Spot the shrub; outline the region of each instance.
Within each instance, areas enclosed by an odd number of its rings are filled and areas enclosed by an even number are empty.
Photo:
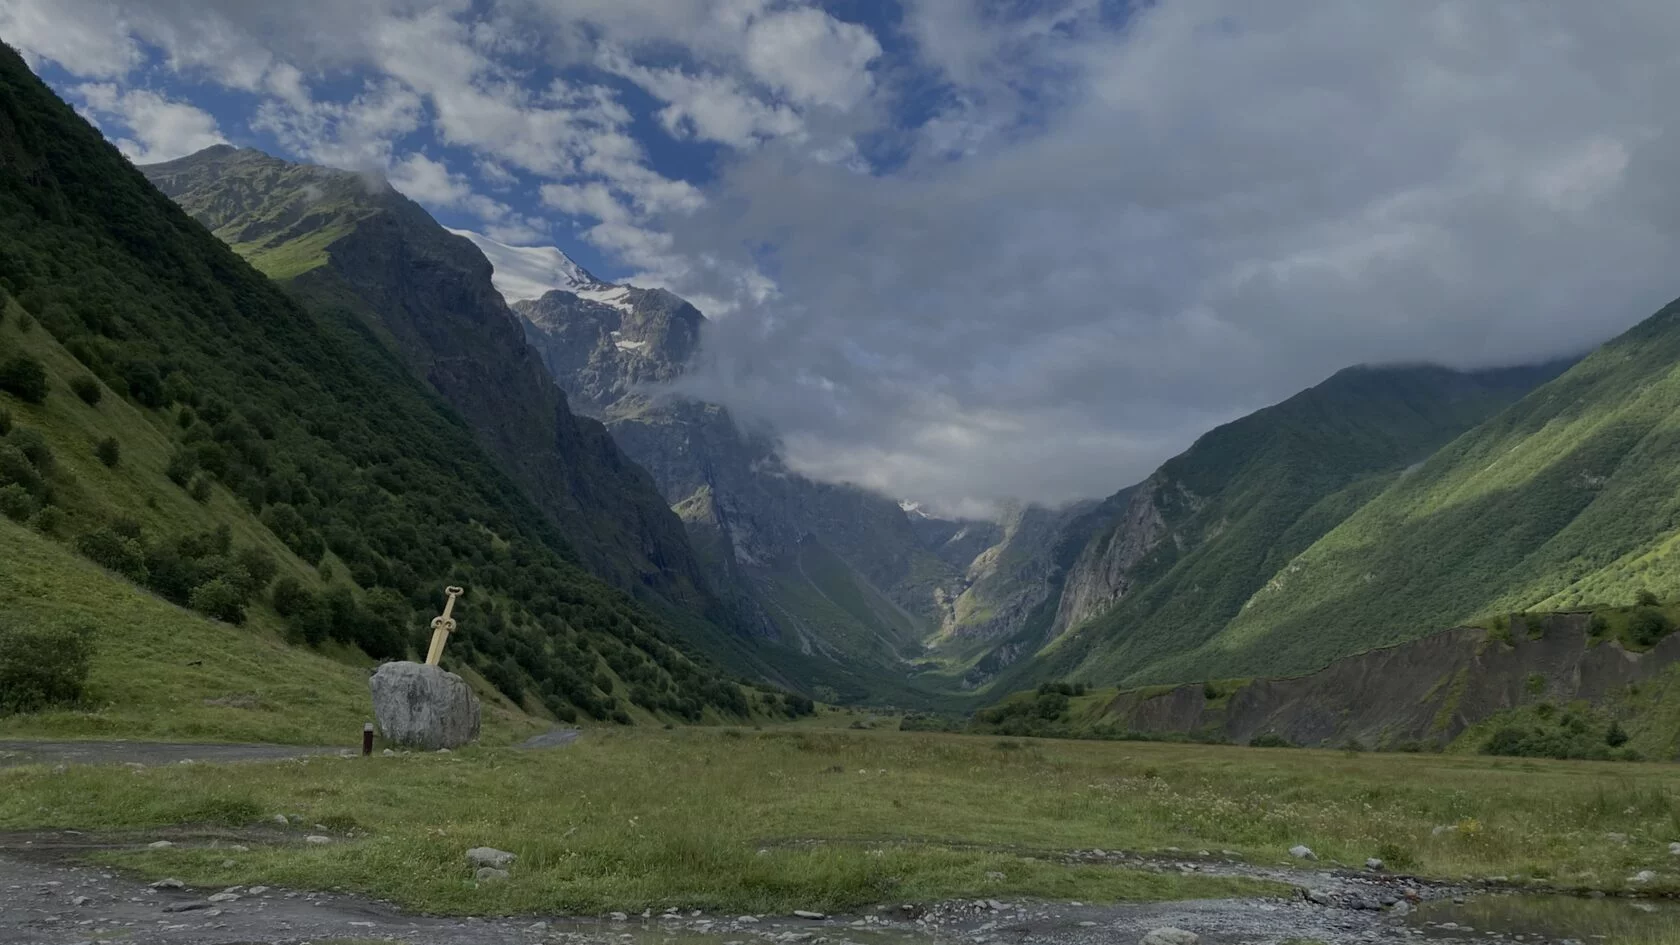
[[[95,448],[95,455],[103,465],[109,468],[114,468],[120,463],[121,455],[120,445],[114,437],[107,436],[96,443]]]
[[[141,405],[150,408],[162,407],[165,402],[162,378],[153,364],[143,360],[132,360],[122,365],[121,374],[128,387],[130,396]]]
[[[72,379],[68,385],[73,393],[89,406],[95,406],[102,400],[102,387],[96,378],[91,375],[81,375]]]
[[[217,578],[194,587],[189,597],[189,606],[194,610],[216,619],[237,625],[244,623],[246,597],[240,588],[227,579]]]
[[[79,703],[84,697],[93,648],[93,634],[90,629],[26,628],[0,622],[0,715],[36,711],[54,706]]]
[[[65,515],[63,511],[55,506],[49,505],[44,505],[28,521],[28,526],[41,534],[52,536],[57,534],[64,525]]]
[[[212,486],[209,478],[204,475],[198,475],[193,478],[187,490],[191,498],[203,505],[208,503],[212,495]]]
[[[239,550],[234,556],[234,564],[243,571],[247,577],[245,589],[248,595],[254,595],[260,593],[269,586],[278,570],[278,565],[273,556],[263,549],[254,547],[247,547]]]
[[[275,583],[272,592],[272,603],[276,612],[285,618],[290,618],[306,611],[315,604],[315,596],[296,579],[287,575]]]
[[[1286,738],[1274,732],[1268,732],[1254,736],[1249,743],[1249,747],[1266,748],[1292,748],[1296,746]]]
[[[1377,850],[1377,858],[1381,859],[1386,867],[1390,869],[1403,871],[1416,866],[1416,858],[1410,849],[1393,842],[1388,842],[1380,845]]]
[[[38,509],[38,505],[34,497],[22,485],[11,483],[0,488],[0,514],[16,522],[26,522]]]
[[[43,436],[38,430],[30,428],[18,428],[8,435],[7,442],[20,451],[32,466],[43,476],[51,473],[56,468],[56,461],[50,447]]]
[[[36,404],[43,403],[48,393],[47,377],[43,364],[37,359],[25,354],[18,354],[0,362],[0,391],[11,393],[27,403]]]
[[[177,448],[166,467],[166,476],[177,485],[186,488],[197,469],[196,456],[190,451]]]
[[[0,437],[4,437],[10,433],[13,427],[14,421],[10,412],[4,408],[0,408]]]
[[[76,550],[96,563],[138,583],[144,583],[148,575],[143,550],[138,542],[121,534],[107,526],[79,536],[74,543]]]
[[[1629,740],[1629,736],[1618,722],[1612,721],[1605,734],[1605,742],[1609,747],[1618,748],[1626,744]]]
[[[0,485],[17,485],[38,499],[44,498],[47,490],[45,480],[23,452],[9,442],[0,442]]]
[[[1633,614],[1628,623],[1629,638],[1637,645],[1646,646],[1654,644],[1672,629],[1672,623],[1666,615],[1653,607],[1642,607]]]
[[[1637,606],[1646,607],[1654,607],[1659,604],[1659,600],[1655,593],[1647,589],[1641,589],[1636,593],[1635,602]]]

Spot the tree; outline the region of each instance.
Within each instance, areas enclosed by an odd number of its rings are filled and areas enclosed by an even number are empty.
[[[245,606],[246,598],[242,590],[229,581],[221,578],[216,578],[193,589],[189,598],[189,605],[192,609],[211,617],[231,624],[242,624],[245,619]]]
[[[0,391],[6,391],[31,404],[43,404],[48,392],[48,384],[44,365],[37,359],[26,354],[17,354],[0,363]]]
[[[68,386],[82,401],[90,406],[96,406],[102,399],[102,387],[96,378],[91,375],[81,375],[72,379]]]
[[[1637,606],[1652,607],[1659,605],[1659,600],[1655,593],[1647,589],[1640,589],[1636,595],[1636,602]]]
[[[120,462],[121,454],[120,445],[114,437],[107,436],[96,443],[95,448],[95,454],[102,464],[109,468],[115,468]]]

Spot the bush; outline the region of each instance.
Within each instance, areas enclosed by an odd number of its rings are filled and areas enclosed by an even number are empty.
[[[315,596],[295,578],[288,576],[282,578],[273,585],[272,602],[277,613],[284,618],[290,618],[303,613],[316,604]]]
[[[0,391],[11,393],[27,403],[36,404],[43,403],[48,393],[47,377],[43,364],[37,359],[25,354],[17,354],[0,363]]]
[[[38,505],[34,497],[22,485],[11,483],[0,487],[0,514],[16,522],[26,522],[38,509]]]
[[[89,629],[25,628],[0,622],[0,715],[36,711],[60,705],[76,704],[83,699],[93,651],[93,632]]]
[[[269,586],[278,570],[278,565],[273,556],[263,549],[254,547],[245,547],[234,554],[234,563],[238,569],[242,569],[247,578],[244,588],[247,594],[253,596],[260,593]]]
[[[1605,743],[1612,748],[1618,748],[1626,744],[1629,740],[1629,736],[1618,722],[1612,721],[1605,734]]]
[[[32,466],[43,476],[48,475],[56,468],[56,460],[45,438],[38,430],[31,428],[18,428],[7,436],[7,442],[20,451]]]
[[[217,577],[194,588],[189,597],[189,606],[194,610],[216,619],[236,625],[244,623],[246,598],[242,590],[229,580]]]
[[[120,445],[114,437],[107,436],[96,443],[95,448],[95,455],[103,465],[109,468],[114,468],[120,463],[121,455]]]
[[[102,400],[102,387],[96,378],[91,375],[82,375],[72,379],[68,385],[73,393],[89,406],[95,406]]]
[[[139,542],[131,538],[125,537],[110,527],[103,527],[79,536],[74,543],[76,550],[99,565],[139,583],[144,583],[148,576],[144,552]]]
[[[28,521],[28,527],[44,535],[53,536],[57,534],[63,526],[65,521],[65,513],[54,505],[44,505]]]
[[[187,489],[191,498],[202,505],[208,503],[212,495],[212,487],[210,479],[204,475],[198,475],[193,478]]]
[[[1252,738],[1249,743],[1249,747],[1266,748],[1292,748],[1296,746],[1286,738],[1274,732],[1266,732]]]
[[[1636,593],[1635,602],[1637,606],[1646,607],[1654,607],[1659,604],[1659,600],[1655,593],[1647,589],[1641,589]]]
[[[14,421],[10,412],[4,408],[0,408],[0,437],[4,437],[10,433],[13,427]]]
[[[1666,615],[1653,607],[1642,607],[1633,614],[1628,623],[1628,636],[1637,645],[1648,646],[1657,642],[1672,629],[1672,623]]]
[[[166,476],[177,485],[183,488],[187,487],[197,469],[196,456],[190,451],[182,449],[177,449],[166,467]]]

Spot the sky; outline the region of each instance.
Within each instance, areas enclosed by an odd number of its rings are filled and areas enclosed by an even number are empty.
[[[1660,0],[1392,0],[1134,0],[440,0],[0,0],[0,35],[135,162],[166,160],[221,142],[383,175],[449,226],[513,246],[556,246],[599,278],[671,287],[709,314],[703,358],[681,387],[780,433],[792,466],[819,478],[853,481],[948,512],[979,512],[1007,498],[1052,503],[1107,494],[1140,479],[1212,426],[1279,400],[1353,363],[1431,361],[1470,369],[1582,353],[1680,294],[1680,138],[1670,94],[1680,82],[1680,4]]]

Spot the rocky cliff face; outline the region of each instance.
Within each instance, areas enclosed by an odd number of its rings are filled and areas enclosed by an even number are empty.
[[[902,685],[909,659],[919,656],[943,620],[949,585],[958,582],[959,570],[926,548],[908,516],[896,502],[850,485],[814,482],[786,468],[773,437],[742,429],[722,407],[665,395],[657,386],[679,376],[698,346],[705,319],[693,306],[665,291],[595,284],[514,303],[528,336],[556,382],[580,409],[601,418],[625,452],[650,472],[665,500],[676,510],[706,560],[714,581],[766,638],[803,655],[816,655]]]
[[[1168,527],[1156,500],[1161,485],[1158,477],[1153,477],[1134,489],[1118,523],[1094,537],[1082,551],[1066,577],[1050,633],[1053,637],[1107,610],[1130,590],[1136,580],[1132,570],[1166,537]]]
[[[286,162],[255,151],[218,147],[184,159],[143,169],[154,184],[230,244],[314,306],[339,306],[355,313],[447,401],[553,520],[590,569],[626,589],[654,594],[697,614],[715,611],[699,564],[680,525],[645,472],[624,456],[599,423],[573,414],[492,281],[491,265],[470,242],[443,229],[422,209],[384,184],[358,175]]]

